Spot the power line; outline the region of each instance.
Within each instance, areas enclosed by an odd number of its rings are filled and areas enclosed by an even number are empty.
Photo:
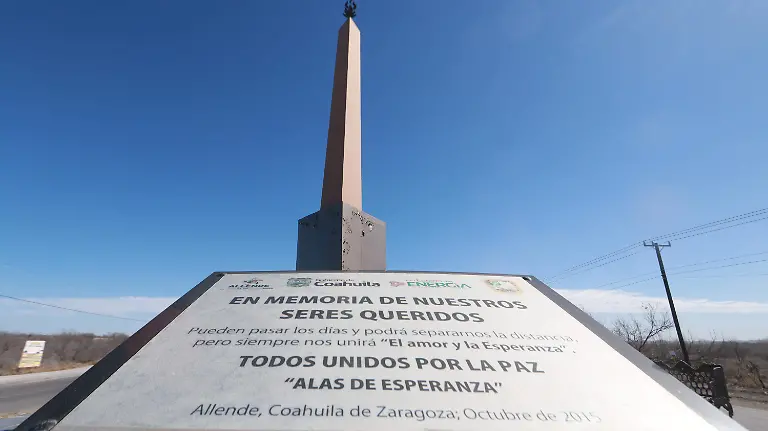
[[[669,269],[677,269],[695,266],[703,265],[709,263],[719,262],[724,261],[737,259],[747,257],[762,255],[768,254],[768,251],[761,252],[753,253],[746,254],[730,257],[723,258],[700,262],[683,265],[675,266]]]
[[[20,298],[10,296],[2,294],[0,294],[0,298],[4,298],[28,303],[60,309],[79,313],[99,316],[125,320],[135,321],[145,323],[147,321],[131,318],[118,316],[86,311],[44,303]]]
[[[551,279],[558,278],[566,274],[576,270],[618,255],[638,247],[642,245],[642,242],[638,242],[633,244],[599,257],[593,259],[584,263],[576,265],[565,270],[551,277]]]
[[[649,239],[649,241],[656,241],[681,235],[686,233],[711,227],[718,225],[725,224],[735,221],[741,220],[745,218],[751,218],[768,213],[768,208],[765,208],[753,211],[711,222],[678,231],[666,234]]]
[[[681,240],[738,226],[768,219],[768,216],[756,219],[753,218],[768,214],[768,208],[764,208],[757,210],[733,216],[681,230],[654,237],[649,240],[654,241],[668,239]],[[611,258],[625,253],[643,244],[642,242],[638,242],[574,266],[560,272],[549,278],[550,282],[564,277],[577,270],[583,269],[577,273],[584,273],[596,268],[605,264],[595,266],[595,264]],[[741,223],[731,224],[734,222],[747,219]],[[722,225],[727,225],[721,227],[713,228]],[[703,232],[696,232],[703,230]]]
[[[768,273],[754,273],[752,274],[743,274],[721,275],[706,275],[700,276],[680,277],[678,278],[686,279],[690,279],[713,278],[721,278],[744,277],[757,277],[768,276]]]
[[[768,262],[768,259],[762,259],[760,260],[750,261],[718,266],[706,268],[702,268],[690,270],[674,272],[668,275],[673,275],[684,274],[709,270],[716,269],[731,267],[757,263]],[[608,292],[616,290],[625,287],[649,281],[659,278],[659,276],[655,276],[653,277],[647,278],[630,283],[621,285],[607,290]]]
[[[564,279],[587,272],[592,270],[612,263],[621,260],[625,259],[640,253],[640,251],[636,251],[636,252],[605,262],[599,265],[594,266],[590,268],[585,269],[581,271],[568,273],[561,276],[558,282]]]
[[[618,286],[607,290],[607,292],[609,292],[625,287],[653,280],[660,278],[660,274],[659,276],[655,276],[637,281],[630,283]]]
[[[644,273],[618,280],[594,287],[596,289],[627,281],[644,276],[652,274],[654,274],[658,271],[651,271]]]
[[[697,266],[706,264],[711,263],[724,261],[736,259],[753,256],[762,255],[768,254],[768,251],[764,251],[762,252],[752,253],[736,256],[717,259],[683,265],[674,266],[669,268],[671,270]],[[611,282],[594,287],[595,289],[608,286],[637,278],[656,273],[656,271],[651,271]]]
[[[681,240],[701,235],[722,230],[746,224],[748,224],[768,219],[768,217],[765,217],[753,220],[750,220],[743,222],[714,229],[702,232],[695,233],[681,237],[677,238],[671,238],[678,241]]]
[[[670,275],[683,274],[704,271],[714,269],[724,268],[744,265],[757,263],[768,262],[768,259],[757,260],[753,261],[736,263],[732,264],[719,266],[708,268],[703,268],[691,270],[675,272]]]

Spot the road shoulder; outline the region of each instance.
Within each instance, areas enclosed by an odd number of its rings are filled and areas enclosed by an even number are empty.
[[[43,381],[77,377],[81,375],[91,367],[89,366],[57,371],[24,374],[5,376],[0,376],[0,387],[5,386],[34,383]]]

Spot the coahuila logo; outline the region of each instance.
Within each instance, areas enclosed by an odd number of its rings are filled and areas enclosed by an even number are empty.
[[[311,285],[312,279],[310,278],[289,278],[287,282],[287,286],[290,287],[306,287]]]
[[[489,279],[485,281],[492,289],[499,292],[508,293],[521,293],[521,288],[515,282],[511,280],[499,279]]]
[[[252,278],[247,280],[246,280],[241,284],[233,284],[226,287],[229,289],[236,289],[240,290],[255,289],[272,289],[269,284],[264,283],[262,279]]]
[[[415,287],[443,288],[451,288],[468,289],[472,287],[465,283],[459,283],[451,281],[435,280],[409,280],[404,282],[398,281],[390,281],[390,285],[394,287],[404,286]]]
[[[314,286],[328,287],[332,286],[345,287],[379,287],[380,283],[376,282],[362,281],[357,281],[349,279],[319,279],[314,282]]]

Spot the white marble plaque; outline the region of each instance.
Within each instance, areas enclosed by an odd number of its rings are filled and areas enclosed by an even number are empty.
[[[93,429],[402,430],[625,430],[716,429],[699,415],[521,277],[420,273],[262,273],[225,275],[61,421],[56,430]]]

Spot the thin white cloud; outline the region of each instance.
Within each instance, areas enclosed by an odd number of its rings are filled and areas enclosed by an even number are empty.
[[[44,299],[39,300],[39,302],[49,303],[64,307],[107,314],[126,315],[138,313],[159,313],[173,303],[178,298],[170,297],[103,297],[101,298],[59,298],[48,301]]]
[[[154,297],[132,296],[128,297],[57,298],[26,298],[35,301],[85,311],[122,317],[149,318],[162,311],[178,298],[172,297]],[[573,303],[589,312],[602,313],[641,313],[643,303],[657,304],[661,307],[667,307],[666,297],[645,295],[640,293],[617,290],[579,289],[556,289],[557,292]],[[676,309],[680,312],[697,313],[736,313],[741,314],[768,313],[768,303],[745,301],[718,301],[701,298],[681,298],[675,298]],[[0,300],[0,314],[13,313],[17,315],[33,313],[39,316],[67,313],[62,310],[9,300]]]
[[[162,311],[177,299],[173,297],[142,297],[135,296],[131,297],[52,298],[23,298],[27,300],[72,309],[95,313],[111,315],[122,317],[135,317],[139,315],[143,317],[154,315]],[[1,299],[0,304],[0,313],[7,313],[45,315],[67,313],[67,311],[56,308],[43,306],[35,304],[7,299]]]
[[[584,308],[587,312],[608,313],[639,313],[643,311],[641,307],[645,302],[663,307],[669,306],[666,297],[650,296],[639,293],[616,290],[609,290],[587,289],[582,290],[572,289],[556,289],[557,292],[573,303]],[[674,301],[676,310],[680,312],[699,313],[768,313],[768,303],[745,301],[718,301],[701,298],[693,298],[675,297]]]

